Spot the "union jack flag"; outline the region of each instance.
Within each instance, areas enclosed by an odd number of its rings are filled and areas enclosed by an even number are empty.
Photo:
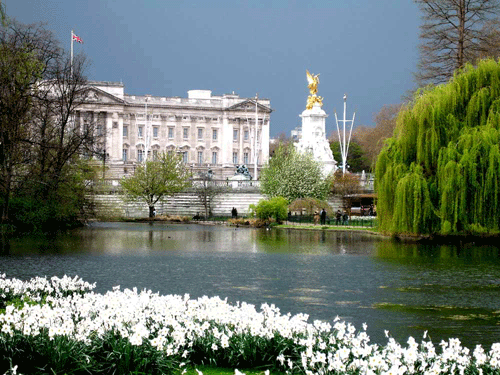
[[[79,42],[77,43],[83,44],[83,40],[78,36],[74,34],[72,34],[72,38],[73,40]]]

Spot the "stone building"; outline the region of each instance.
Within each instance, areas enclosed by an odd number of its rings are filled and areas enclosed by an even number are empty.
[[[257,160],[257,178],[260,167],[269,159],[270,100],[257,98],[241,98],[235,93],[215,96],[208,90],[189,90],[187,98],[175,97],[138,96],[126,94],[122,83],[112,82],[90,82],[91,87],[85,104],[81,106],[75,115],[76,122],[84,127],[86,121],[94,123],[98,132],[104,137],[106,177],[115,179],[133,173],[137,164],[162,152],[174,152],[182,154],[182,158],[194,173],[205,173],[211,168],[215,179],[225,179],[234,175],[236,165],[245,164],[255,179],[255,164]]]

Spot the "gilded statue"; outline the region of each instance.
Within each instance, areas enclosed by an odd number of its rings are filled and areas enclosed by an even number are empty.
[[[315,104],[319,104],[320,108],[323,104],[322,102],[323,98],[321,96],[317,96],[317,92],[319,81],[319,74],[314,75],[312,74],[307,70],[306,71],[307,79],[308,83],[308,87],[311,95],[308,96],[307,104],[306,105],[306,109],[312,109]]]
[[[311,95],[316,95],[317,93],[317,89],[319,82],[319,75],[321,74],[312,75],[307,69],[306,72],[308,84],[308,86]]]

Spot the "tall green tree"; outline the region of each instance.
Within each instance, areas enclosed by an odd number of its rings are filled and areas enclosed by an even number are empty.
[[[2,199],[2,221],[8,220],[9,204],[13,188],[16,182],[20,178],[19,173],[25,161],[25,151],[27,144],[29,129],[30,112],[32,107],[32,86],[35,81],[40,78],[41,65],[32,52],[24,48],[0,44],[0,177],[0,192]]]
[[[138,166],[133,176],[123,178],[121,184],[128,200],[141,200],[149,206],[149,217],[154,217],[155,205],[158,201],[174,194],[182,191],[192,184],[190,180],[191,175],[188,169],[182,161],[181,156],[171,153],[163,153],[155,160],[149,160]]]
[[[445,82],[451,78],[455,70],[463,68],[467,62],[474,63],[478,57],[490,56],[490,48],[498,43],[498,33],[492,33],[484,27],[489,25],[489,29],[495,24],[490,21],[498,19],[499,4],[497,0],[414,0],[420,7],[422,14],[422,23],[420,27],[420,59],[415,77],[418,85],[422,87],[430,83],[437,84]]]
[[[32,134],[36,132],[36,127],[33,126],[35,115],[34,108],[38,91],[38,84],[43,78],[60,52],[51,33],[40,26],[34,25],[26,26],[13,21],[3,21],[0,27],[0,186],[2,221],[6,222],[9,218],[10,199],[15,189],[24,184],[24,179],[33,165],[33,160],[30,156],[33,143]]]
[[[322,167],[320,163],[314,160],[311,154],[304,154],[297,151],[293,144],[279,146],[274,155],[262,169],[260,178],[261,192],[271,198],[280,196],[286,198],[289,203],[298,198],[311,197],[320,199],[324,199],[328,190],[328,184],[322,173]]]
[[[26,224],[30,217],[34,219],[32,227],[56,227],[58,222],[63,223],[77,218],[76,213],[81,212],[85,203],[79,199],[68,199],[71,191],[81,198],[87,190],[86,180],[76,177],[86,174],[87,166],[80,158],[84,154],[91,156],[97,155],[101,139],[95,130],[97,125],[93,122],[81,127],[74,120],[74,113],[85,100],[89,88],[84,74],[87,64],[84,56],[76,56],[72,68],[68,56],[50,31],[42,25],[25,25],[9,19],[0,26],[0,187],[2,220]],[[11,207],[11,198],[15,198],[15,207]]]
[[[428,234],[471,233],[483,232],[496,233],[500,230],[500,115],[500,64],[493,60],[482,60],[475,69],[469,64],[447,84],[424,90],[414,101],[403,108],[398,119],[395,136],[389,140],[378,157],[376,168],[376,189],[378,193],[377,209],[380,229],[394,233]]]

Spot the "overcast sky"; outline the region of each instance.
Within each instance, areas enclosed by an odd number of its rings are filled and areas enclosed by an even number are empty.
[[[243,97],[269,97],[274,112],[271,117],[271,136],[287,133],[300,124],[300,115],[305,108],[308,93],[305,69],[315,74],[320,73],[319,95],[324,97],[324,109],[328,115],[326,126],[327,135],[335,130],[335,109],[341,118],[343,113],[343,95],[347,92],[347,118],[356,110],[355,125],[374,126],[373,117],[384,104],[400,103],[402,95],[414,87],[413,74],[416,70],[420,14],[417,6],[410,0],[146,0],[4,0],[8,15],[23,23],[44,21],[69,52],[71,28],[84,41],[83,45],[75,43],[75,53],[83,52],[93,61],[87,75],[90,80],[123,81],[127,94],[187,97],[187,91],[193,89],[210,89],[215,96],[234,92]]]

